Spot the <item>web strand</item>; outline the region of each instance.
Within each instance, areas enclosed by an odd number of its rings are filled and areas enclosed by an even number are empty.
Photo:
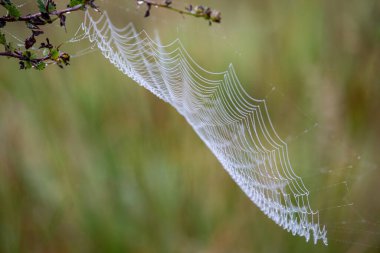
[[[315,243],[320,240],[327,245],[327,230],[319,221],[319,212],[311,209],[309,202],[309,193],[300,177],[296,175],[290,163],[287,145],[276,132],[270,119],[265,100],[254,99],[245,90],[239,81],[232,65],[226,71],[217,73],[205,70],[194,61],[178,39],[167,45],[161,45],[159,38],[153,40],[143,31],[138,33],[131,23],[123,28],[118,28],[113,25],[106,12],[96,20],[87,11],[82,28],[84,33],[80,39],[86,37],[99,48],[103,55],[122,72],[163,100],[170,104],[183,116],[220,162],[233,179],[253,202],[270,218],[280,226],[293,234],[305,237],[307,242],[312,235]]]

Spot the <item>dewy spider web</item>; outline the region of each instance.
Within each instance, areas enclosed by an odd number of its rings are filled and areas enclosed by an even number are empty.
[[[295,174],[291,166],[288,155],[287,145],[278,135],[274,129],[270,119],[265,101],[252,98],[248,95],[239,81],[231,64],[226,72],[215,73],[205,70],[193,60],[178,39],[163,47],[158,40],[154,41],[144,31],[137,33],[134,26],[130,24],[121,29],[114,26],[105,12],[98,20],[93,18],[87,11],[82,26],[84,33],[82,38],[87,38],[98,47],[104,56],[121,71],[160,98],[173,106],[188,122],[199,136],[218,159],[229,174],[247,195],[265,214],[279,225],[294,235],[304,236],[308,241],[313,234],[315,244],[320,239],[327,245],[326,228],[319,223],[319,213],[311,209],[309,202],[309,192],[303,183],[302,179]]]

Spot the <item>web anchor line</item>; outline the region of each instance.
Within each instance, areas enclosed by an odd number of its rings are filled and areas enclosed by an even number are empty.
[[[271,122],[265,100],[259,100],[251,97],[244,89],[239,81],[232,65],[224,72],[210,72],[203,68],[194,61],[178,39],[167,45],[162,45],[158,39],[152,40],[145,31],[137,32],[131,23],[123,28],[115,27],[105,11],[99,18],[93,18],[90,13],[86,12],[84,21],[81,27],[84,33],[80,38],[87,38],[98,47],[104,56],[123,73],[175,108],[187,121],[221,163],[223,167],[251,200],[270,218],[280,226],[295,235],[302,236],[308,241],[312,237],[315,244],[320,240],[327,245],[327,232],[326,227],[321,225],[319,219],[319,212],[311,209],[309,201],[309,192],[300,177],[296,175],[289,160],[287,144],[279,137]]]

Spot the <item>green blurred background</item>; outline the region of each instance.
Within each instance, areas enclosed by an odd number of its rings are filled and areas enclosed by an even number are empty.
[[[175,110],[120,73],[97,52],[72,59],[71,66],[62,70],[52,65],[43,71],[19,71],[16,61],[0,58],[0,252],[355,252],[380,252],[380,170],[379,166],[380,122],[380,2],[376,0],[355,1],[271,0],[172,2],[181,8],[189,3],[209,5],[222,11],[222,23],[209,26],[206,21],[182,16],[165,10],[153,9],[150,18],[143,18],[145,7],[137,8],[135,1],[102,0],[97,4],[108,12],[116,24],[124,25],[131,21],[140,29],[145,29],[152,35],[158,32],[164,44],[178,37],[200,65],[211,71],[224,71],[232,61],[241,81],[252,96],[267,99],[273,122],[281,137],[288,141],[291,161],[297,174],[301,175],[310,190],[312,207],[321,210],[321,223],[327,225],[330,246],[315,245],[285,231],[261,213],[236,185],[186,122]],[[79,26],[84,13],[74,13],[68,17],[68,33],[56,26],[49,31],[58,42],[68,40]],[[62,48],[74,55],[90,45],[84,41],[76,44],[65,43]],[[7,29],[14,34],[22,34],[21,26]],[[32,8],[33,1],[18,1],[26,4],[23,8]]]

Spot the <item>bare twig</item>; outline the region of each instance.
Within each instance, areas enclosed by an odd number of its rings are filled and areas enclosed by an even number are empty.
[[[172,2],[173,1],[167,0],[166,0],[161,3],[156,1],[148,0],[137,0],[138,5],[145,4],[146,4],[148,8],[145,15],[146,17],[150,15],[150,11],[152,6],[166,9],[182,14],[195,17],[199,17],[204,18],[210,22],[214,22],[219,23],[221,22],[221,12],[201,5],[194,6],[190,5],[185,8],[185,10],[179,9],[171,6]]]

